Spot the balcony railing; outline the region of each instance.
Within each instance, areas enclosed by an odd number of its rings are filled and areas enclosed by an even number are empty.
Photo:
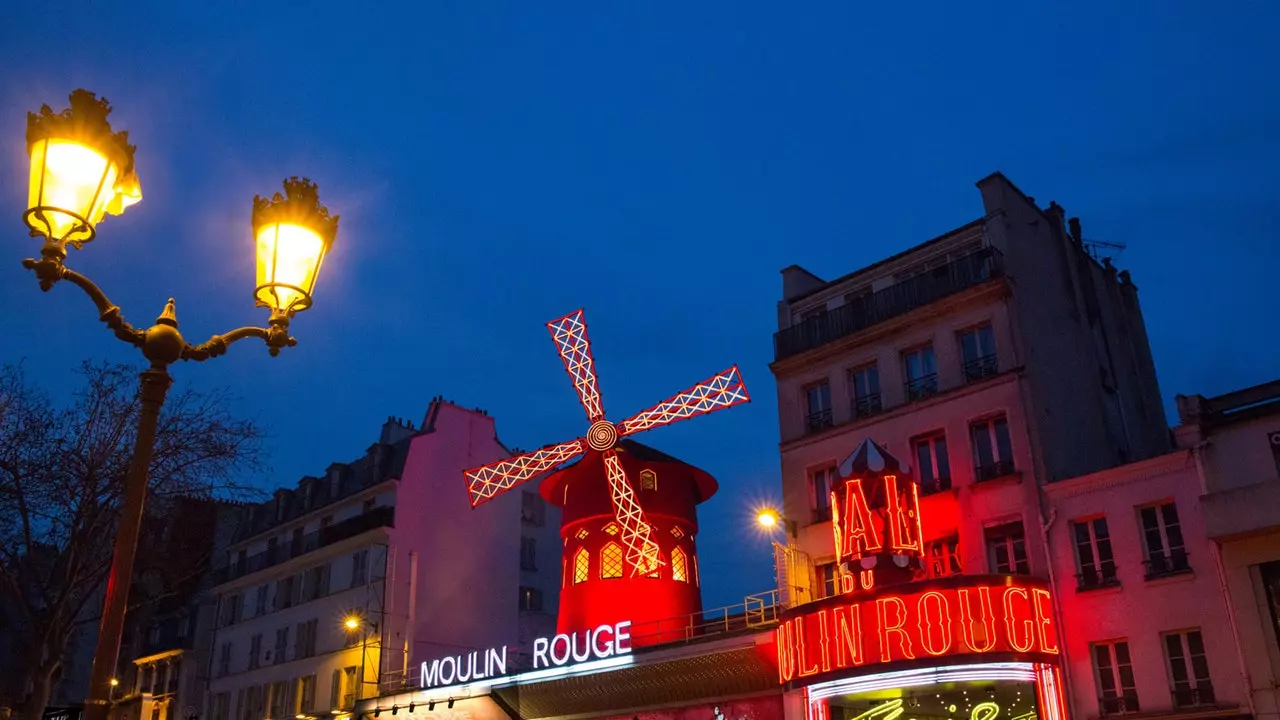
[[[1189,564],[1188,553],[1184,550],[1178,550],[1168,554],[1160,553],[1151,553],[1144,563],[1146,570],[1145,576],[1148,580],[1190,572],[1191,568]]]
[[[880,413],[883,409],[882,405],[882,401],[880,393],[874,393],[857,397],[853,402],[853,415],[855,419],[867,417]]]
[[[1104,564],[1101,568],[1091,567],[1086,568],[1076,575],[1078,583],[1076,591],[1083,591],[1115,586],[1120,584],[1113,564]]]
[[[944,476],[928,478],[921,478],[919,495],[925,496],[950,490],[952,486],[952,482],[950,476]]]
[[[1200,681],[1194,687],[1188,686],[1171,690],[1174,707],[1178,709],[1197,707],[1209,705],[1214,705],[1216,701],[1213,687],[1210,681]]]
[[[833,426],[833,420],[832,409],[828,409],[810,412],[806,415],[806,431],[809,433],[816,433]]]
[[[966,383],[976,382],[994,376],[998,373],[998,362],[996,354],[991,354],[983,357],[977,358],[964,362],[963,367],[964,378]]]
[[[975,467],[975,482],[985,482],[1009,476],[1015,474],[1015,468],[1013,460],[999,460],[983,465],[979,465]]]
[[[1140,707],[1136,693],[1130,692],[1123,695],[1099,698],[1100,714],[1103,716],[1111,716],[1138,712]]]
[[[349,519],[322,528],[305,536],[300,544],[276,547],[248,557],[243,563],[237,562],[219,568],[213,572],[214,584],[221,584],[282,563],[302,555],[379,527],[394,527],[394,507],[380,507]]]
[[[905,388],[905,394],[908,402],[912,402],[920,400],[936,394],[939,389],[937,373],[934,373],[909,380],[904,384]]]
[[[775,360],[781,360],[813,349],[929,304],[1002,275],[1003,267],[1000,252],[988,247],[922,274],[917,275],[874,293],[855,299],[843,306],[813,317],[775,333]]]

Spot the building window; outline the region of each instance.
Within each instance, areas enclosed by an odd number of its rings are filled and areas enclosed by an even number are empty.
[[[289,699],[288,683],[284,682],[275,682],[270,684],[270,702],[271,718],[284,718]]]
[[[316,638],[318,627],[318,619],[313,619],[302,623],[298,623],[296,629],[294,659],[313,657],[316,652]]]
[[[309,715],[314,711],[316,681],[316,675],[312,675],[304,676],[299,679],[299,693],[298,714]]]
[[[925,495],[951,490],[951,479],[945,434],[938,434],[912,440],[915,453],[921,494]]]
[[[606,579],[621,578],[623,575],[623,550],[618,544],[611,542],[605,545],[601,551],[600,572],[601,578]]]
[[[605,533],[611,536],[615,536],[619,534],[619,529],[617,524],[611,522],[606,525],[603,529]]]
[[[1076,551],[1078,590],[1085,590],[1115,585],[1119,585],[1107,524],[1105,516],[1091,519],[1073,522],[1072,525]]]
[[[820,564],[815,567],[816,574],[821,593],[820,598],[832,597],[839,594],[840,586],[840,574],[835,562]]]
[[[1164,634],[1165,655],[1172,687],[1172,695],[1175,708],[1183,708],[1214,704],[1215,699],[1201,633],[1198,629]]]
[[[537,492],[526,490],[522,492],[522,521],[535,526],[541,527],[545,522],[545,501],[539,496]]]
[[[962,369],[966,382],[975,382],[995,375],[999,371],[992,327],[988,324],[959,333],[959,338],[962,360]]]
[[[255,600],[255,616],[264,615],[267,611],[267,605],[269,586],[264,584],[260,586],[256,589]]]
[[[330,567],[326,564],[309,569],[304,575],[303,596],[303,602],[327,596],[329,592]]]
[[[298,527],[293,530],[290,545],[291,549],[290,553],[290,557],[297,557],[303,553],[304,537],[303,527]]]
[[[520,549],[520,566],[522,570],[527,570],[532,571],[537,569],[536,556],[536,539],[528,537],[522,537]]]
[[[1006,417],[1004,415],[975,422],[970,425],[970,431],[975,463],[975,481],[980,482],[1008,476],[1014,473],[1015,469],[1012,455],[1009,430]]]
[[[589,555],[586,549],[579,549],[575,555],[574,562],[574,584],[584,582],[589,579]]]
[[[1277,472],[1280,473],[1280,431],[1268,433],[1268,440],[1276,466]]]
[[[673,526],[670,531],[672,536],[677,539],[682,538],[685,534],[679,526]]]
[[[1023,524],[1020,521],[993,527],[986,530],[989,563],[992,572],[1003,574],[1030,574]]]
[[[275,645],[272,657],[273,664],[279,664],[285,662],[286,658],[287,648],[289,633],[289,626],[277,629],[276,634]]]
[[[1267,605],[1270,610],[1270,617],[1272,626],[1271,639],[1276,642],[1276,648],[1280,651],[1280,561],[1271,561],[1257,566]]]
[[[649,469],[641,470],[640,477],[641,490],[647,490],[656,491],[657,487],[657,476],[655,471]]]
[[[519,610],[526,611],[541,612],[543,609],[543,600],[541,590],[529,587],[521,587],[519,590]]]
[[[354,708],[357,683],[358,682],[357,671],[357,667],[351,666],[343,669],[343,686],[342,708],[349,710]]]
[[[906,380],[905,385],[905,394],[908,402],[920,400],[938,393],[938,380],[934,352],[932,345],[927,345],[904,353],[902,357]]]
[[[672,579],[680,582],[688,582],[688,577],[687,559],[684,551],[679,548],[674,548],[671,553],[671,557]]]
[[[219,677],[225,676],[229,674],[229,670],[231,653],[232,648],[231,643],[227,642],[221,645],[218,658],[217,673]]]
[[[367,581],[368,571],[368,562],[369,556],[368,549],[362,549],[352,555],[352,566],[350,587],[356,587],[365,585]]]
[[[1168,502],[1159,505],[1143,507],[1138,510],[1146,554],[1146,578],[1150,579],[1188,572],[1190,568],[1175,503]]]
[[[806,389],[807,412],[806,417],[806,432],[811,433],[817,432],[833,426],[833,418],[831,404],[830,386],[828,382],[824,381],[819,384],[812,385]]]
[[[295,576],[289,576],[278,581],[275,600],[275,604],[278,609],[286,609],[292,606],[295,600]]]
[[[879,413],[882,409],[882,403],[878,371],[878,367],[875,363],[851,370],[848,377],[852,406],[852,414],[854,418],[863,418]]]
[[[831,517],[832,488],[836,479],[836,467],[826,467],[810,471],[809,480],[811,515],[813,523],[829,521]]]
[[[1108,642],[1092,644],[1092,652],[1096,686],[1099,692],[1100,714],[1104,716],[1119,714],[1138,712],[1139,706],[1129,650],[1126,639]]]
[[[261,633],[257,633],[251,636],[248,664],[248,669],[253,670],[259,668],[261,659],[262,649],[262,643],[263,637]]]
[[[575,534],[575,537],[579,540],[583,540],[589,535],[589,531],[584,528],[580,528]]]
[[[954,536],[925,543],[925,569],[928,577],[935,578],[963,574],[963,569],[960,552],[959,538]]]

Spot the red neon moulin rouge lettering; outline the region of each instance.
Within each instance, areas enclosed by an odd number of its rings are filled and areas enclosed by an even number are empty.
[[[974,575],[905,584],[877,595],[842,595],[798,608],[806,611],[785,619],[776,630],[779,679],[781,683],[856,667],[946,656],[1003,653],[1050,661],[1059,654],[1050,592],[1033,579]]]

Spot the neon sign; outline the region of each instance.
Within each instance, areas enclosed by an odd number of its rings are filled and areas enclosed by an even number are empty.
[[[558,668],[594,660],[599,660],[631,653],[631,621],[624,621],[572,634],[562,633],[549,638],[536,638],[533,645],[533,669]],[[503,647],[444,657],[420,664],[420,687],[427,688],[480,681],[499,677],[507,673],[507,648]]]
[[[894,593],[882,592],[874,596],[840,595],[794,609],[775,630],[780,683],[809,678],[847,669],[936,657],[998,653],[1054,657],[1059,654],[1050,592],[1033,578],[970,575],[897,585]]]

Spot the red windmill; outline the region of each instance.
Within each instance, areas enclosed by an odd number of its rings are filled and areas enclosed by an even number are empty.
[[[658,547],[651,537],[651,529],[615,449],[620,438],[749,401],[748,394],[736,365],[654,406],[615,424],[605,419],[583,311],[579,310],[547,325],[588,417],[590,425],[586,436],[465,471],[470,503],[474,507],[589,451],[601,454],[614,512],[633,577],[648,575],[662,566]]]

